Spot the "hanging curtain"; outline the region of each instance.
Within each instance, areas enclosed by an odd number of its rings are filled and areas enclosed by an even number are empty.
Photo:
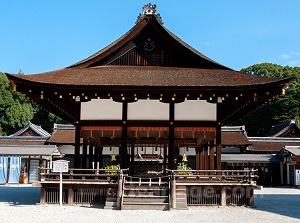
[[[6,156],[0,156],[0,184],[6,184],[7,172],[8,161],[8,157]]]
[[[21,157],[17,156],[13,156],[11,157],[10,158],[10,167],[9,178],[8,183],[13,183],[11,184],[18,183],[19,183],[20,174],[21,170]]]

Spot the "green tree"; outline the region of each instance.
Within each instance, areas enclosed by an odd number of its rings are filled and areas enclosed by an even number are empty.
[[[5,135],[9,135],[13,133],[25,125],[27,125],[33,116],[33,109],[31,103],[21,94],[17,92],[13,91],[13,90],[5,74],[0,72],[0,125],[2,129],[0,132],[0,134]]]
[[[240,71],[253,75],[265,76],[274,77],[294,77],[292,83],[287,87],[285,95],[281,95],[278,99],[266,105],[253,114],[249,115],[235,124],[245,125],[247,132],[249,136],[263,136],[269,131],[272,126],[291,119],[294,119],[295,117],[300,115],[300,67],[296,67],[284,66],[279,65],[270,63],[263,63],[259,64],[256,64],[243,69]]]
[[[52,133],[54,123],[62,123],[66,124],[66,122],[57,116],[47,111],[42,108],[38,107],[37,105],[33,105],[34,111],[34,115],[32,120],[30,121],[33,123],[37,125],[39,125],[45,130],[50,133]]]

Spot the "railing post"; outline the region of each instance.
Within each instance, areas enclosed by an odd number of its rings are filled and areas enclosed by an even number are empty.
[[[221,191],[221,198],[220,205],[222,206],[226,206],[226,191],[227,187],[223,187]]]
[[[176,177],[174,173],[174,171],[172,171],[171,174],[171,207],[174,209],[176,209]]]
[[[117,195],[117,206],[120,210],[121,209],[121,205],[122,193],[123,177],[123,174],[121,169],[119,172],[118,170],[118,180]]]

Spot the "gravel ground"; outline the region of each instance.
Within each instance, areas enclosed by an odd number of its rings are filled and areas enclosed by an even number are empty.
[[[39,188],[14,186],[0,186],[0,219],[1,223],[12,222],[16,222],[21,223],[26,222],[63,222],[65,223],[70,222],[74,223],[78,222],[125,223],[134,222],[138,223],[163,222],[185,223],[192,222],[220,222],[224,223],[228,222],[232,223],[251,222],[255,223],[260,222],[286,222],[300,222],[300,189],[290,188],[264,188],[260,191],[255,191],[255,208],[241,207],[191,207],[187,210],[158,211],[142,210],[134,211],[124,210],[120,211],[112,210],[105,210],[98,207],[66,206],[61,207],[58,205],[39,205]]]

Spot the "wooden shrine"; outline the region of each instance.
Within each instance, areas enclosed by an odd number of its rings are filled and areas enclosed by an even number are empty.
[[[160,147],[162,151],[164,175],[172,172],[176,167],[179,157],[179,149],[183,147],[193,148],[196,152],[196,169],[200,171],[215,170],[221,171],[221,126],[229,124],[255,110],[277,97],[290,82],[290,78],[275,78],[255,76],[235,71],[212,60],[199,52],[180,39],[165,27],[155,5],[149,4],[143,6],[143,11],[138,17],[135,26],[118,39],[106,47],[87,58],[63,69],[38,74],[24,75],[6,74],[16,90],[24,94],[35,103],[76,126],[75,141],[75,168],[86,169],[92,169],[92,162],[99,162],[101,167],[102,148],[114,146],[119,148],[119,162],[122,169],[129,169],[128,174],[134,176],[140,174],[134,171],[134,158],[138,152],[137,148]],[[81,138],[86,143],[81,152]]]

